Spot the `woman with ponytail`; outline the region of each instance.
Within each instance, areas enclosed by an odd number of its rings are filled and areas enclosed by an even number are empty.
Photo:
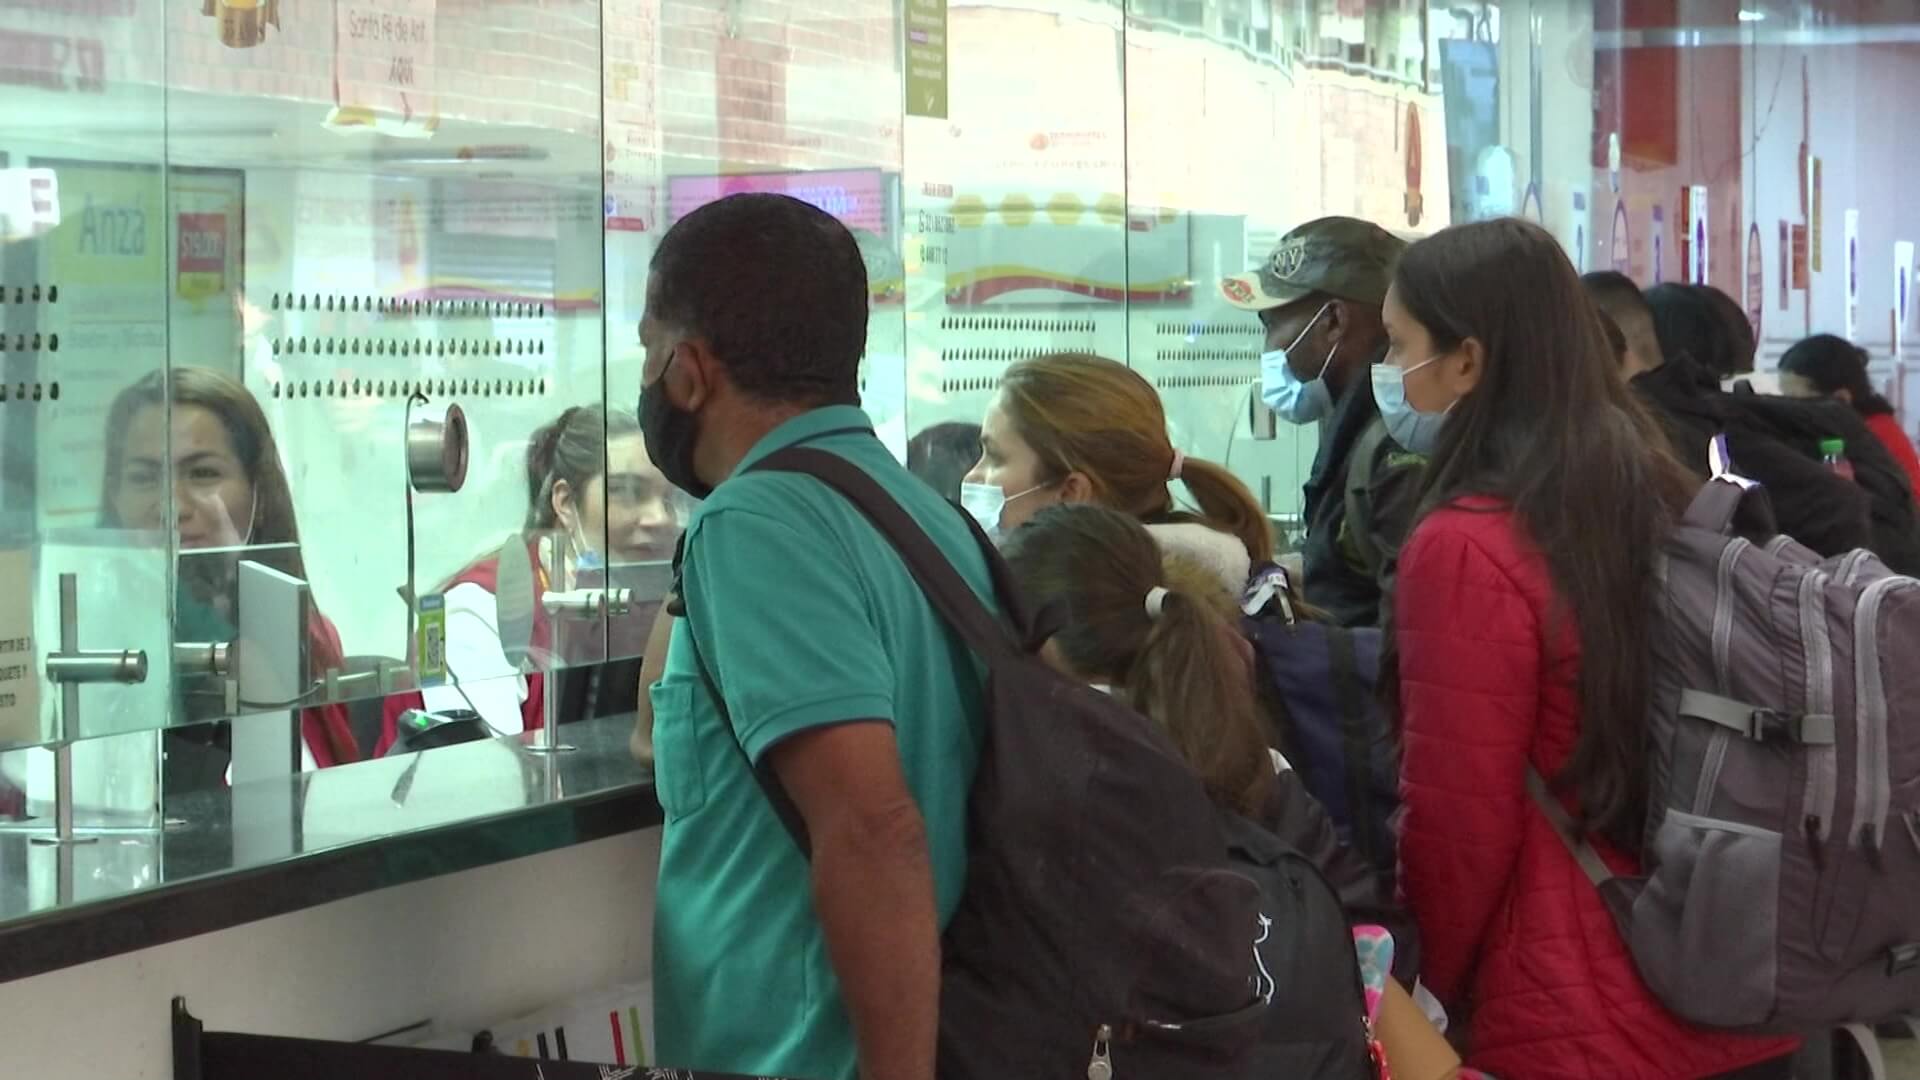
[[[1149,532],[1125,515],[1087,504],[1047,508],[1008,536],[1002,550],[1021,593],[1036,610],[1055,605],[1064,622],[1043,651],[1053,667],[1115,693],[1166,730],[1219,806],[1258,820],[1273,794],[1274,771],[1254,693],[1251,649],[1214,603],[1221,590],[1209,571],[1182,557],[1166,558]]]
[[[1252,651],[1235,626],[1236,605],[1221,589],[1214,572],[1179,555],[1166,556],[1147,529],[1125,514],[1087,504],[1045,507],[1008,535],[1002,550],[1020,593],[1036,608],[1052,607],[1064,620],[1042,651],[1049,663],[1065,674],[1113,694],[1165,731],[1217,806],[1282,837],[1288,845],[1317,864],[1348,906],[1376,1035],[1394,1075],[1436,1080],[1461,1076],[1458,1059],[1401,986],[1389,979],[1394,937],[1378,925],[1395,923],[1389,908],[1354,902],[1351,884],[1372,882],[1370,870],[1334,841],[1332,824],[1283,759],[1269,749],[1256,702]]]
[[[409,708],[438,713],[475,711],[496,734],[515,734],[544,726],[544,667],[552,667],[587,671],[609,659],[628,661],[638,650],[660,599],[640,588],[634,611],[603,628],[597,618],[581,634],[559,635],[543,600],[548,593],[608,585],[611,569],[666,561],[678,531],[667,482],[647,457],[637,420],[630,412],[575,405],[529,437],[526,461],[528,507],[521,531],[447,580],[437,591],[445,595],[447,685],[388,699],[376,752],[384,754],[398,736],[398,720]],[[633,712],[638,673],[616,670],[624,665],[606,663],[592,683],[591,714]]]
[[[1397,765],[1386,720],[1367,698],[1379,657],[1379,630],[1336,628],[1305,603],[1296,584],[1277,565],[1272,525],[1244,483],[1220,465],[1185,456],[1172,445],[1161,397],[1146,379],[1122,363],[1086,354],[1062,353],[1012,364],[982,421],[981,459],[963,484],[962,501],[989,535],[1010,532],[1050,504],[1091,503],[1122,512],[1146,525],[1163,552],[1179,555],[1212,571],[1220,590],[1256,615],[1243,629],[1258,642],[1264,716],[1271,746],[1296,762],[1311,789],[1333,812],[1343,837],[1376,867],[1383,895],[1393,895],[1390,817],[1396,806]],[[1343,733],[1347,714],[1364,715],[1370,736],[1358,750]],[[1412,972],[1418,948],[1404,936],[1403,972]],[[1192,509],[1176,502],[1173,481],[1182,481]]]
[[[1163,548],[1181,553],[1211,570],[1229,593],[1241,593],[1254,569],[1275,558],[1274,534],[1268,519],[1244,483],[1220,465],[1182,455],[1170,442],[1164,406],[1150,382],[1124,364],[1089,354],[1060,353],[1011,365],[982,423],[981,458],[963,484],[963,503],[990,535],[1012,531],[1044,507],[1058,503],[1092,503],[1120,511],[1147,525]],[[1179,507],[1171,485],[1183,481],[1194,508]]]

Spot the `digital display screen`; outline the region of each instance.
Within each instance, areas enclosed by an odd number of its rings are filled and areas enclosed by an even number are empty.
[[[678,220],[704,204],[726,196],[745,193],[769,193],[784,194],[824,210],[850,228],[864,230],[886,238],[891,232],[885,177],[880,169],[849,170],[708,176],[683,176],[669,178],[669,210],[672,220]]]

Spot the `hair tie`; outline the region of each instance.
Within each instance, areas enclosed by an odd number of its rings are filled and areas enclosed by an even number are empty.
[[[1176,449],[1173,453],[1172,463],[1169,474],[1169,480],[1176,480],[1181,479],[1186,461],[1186,456],[1180,451]]]
[[[1145,609],[1150,621],[1158,621],[1163,614],[1165,601],[1169,594],[1169,590],[1164,587],[1155,586],[1147,594],[1145,600]]]

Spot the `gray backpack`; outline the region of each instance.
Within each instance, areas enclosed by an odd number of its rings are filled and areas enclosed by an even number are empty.
[[[1887,1021],[1920,1013],[1920,580],[1895,576],[1864,550],[1826,561],[1784,536],[1762,546],[1733,535],[1733,519],[1753,486],[1725,473],[1705,486],[1668,540],[1659,563],[1654,646],[1650,805],[1641,878],[1613,877],[1537,774],[1528,778],[1536,800],[1606,898],[1646,984],[1673,1013],[1699,1025],[1759,1033],[1807,1033],[1834,1026]]]

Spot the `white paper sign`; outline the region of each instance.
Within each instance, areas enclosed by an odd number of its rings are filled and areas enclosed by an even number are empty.
[[[0,242],[30,239],[53,230],[60,222],[57,173],[51,168],[0,168]]]
[[[41,742],[40,697],[41,680],[36,659],[41,652],[34,639],[32,572],[31,551],[23,549],[0,551],[0,746]]]
[[[601,7],[603,27],[604,190],[606,229],[615,232],[658,232],[664,225],[661,219],[665,171],[660,114],[662,0],[605,0]]]
[[[342,111],[362,110],[396,116],[405,124],[437,117],[434,91],[436,0],[380,0],[368,2],[341,1],[336,8],[335,76],[337,104]]]
[[[1845,337],[1851,341],[1858,342],[1858,305],[1860,280],[1859,251],[1859,210],[1847,209],[1844,215],[1845,254],[1844,259],[1845,281]]]

